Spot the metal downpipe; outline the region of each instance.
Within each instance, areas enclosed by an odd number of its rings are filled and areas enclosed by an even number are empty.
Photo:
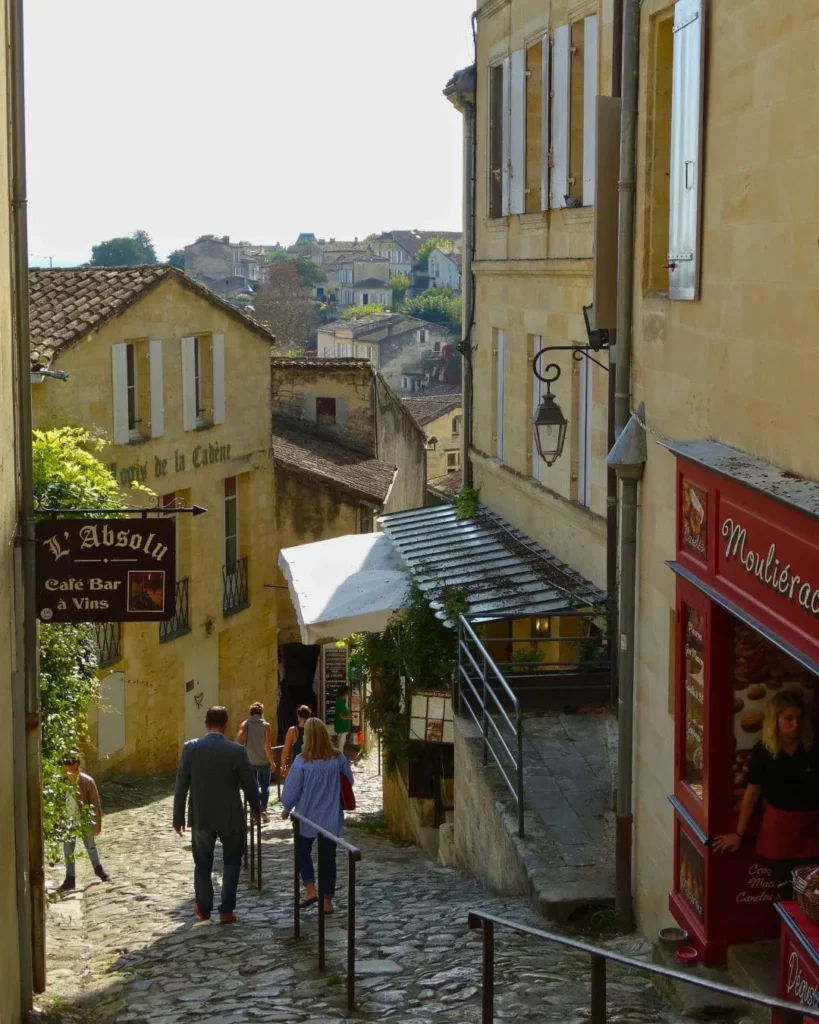
[[[25,685],[26,787],[28,835],[28,866],[31,918],[31,961],[33,990],[41,993],[45,988],[45,888],[40,745],[40,702],[38,668],[38,634],[35,593],[35,542],[30,365],[27,212],[23,44],[23,0],[10,0],[8,29],[11,186],[12,246],[11,252],[13,329],[16,352],[19,497],[19,536],[22,574],[22,599],[18,606],[22,611],[22,656]]]
[[[624,474],[618,469],[620,492],[618,639],[618,774],[615,866],[617,923],[621,931],[631,931],[634,925],[632,879],[633,833],[633,782],[632,775],[634,708],[634,658],[638,475]],[[618,442],[631,417],[631,392],[636,164],[636,135],[638,107],[640,0],[624,0],[622,31],[621,94],[621,119],[617,296],[617,343],[614,397],[614,431]]]

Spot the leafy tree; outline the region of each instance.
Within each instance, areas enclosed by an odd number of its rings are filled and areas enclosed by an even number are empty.
[[[424,271],[428,271],[428,266],[429,256],[433,249],[438,248],[446,251],[451,249],[453,245],[452,241],[447,239],[432,237],[424,241],[419,247],[415,255],[413,265],[414,269]]]
[[[205,234],[200,236],[196,240],[196,242],[201,242],[208,241],[217,243],[222,241],[221,237],[211,234]]]
[[[353,319],[360,319],[375,314],[385,312],[385,306],[375,303],[352,306],[342,313],[342,319],[348,320]]]
[[[166,262],[172,266],[184,271],[185,267],[185,254],[184,249],[178,249],[171,252],[168,256]]]
[[[92,248],[92,255],[89,265],[97,267],[109,267],[157,264],[157,257],[151,240],[147,233],[141,230],[128,237],[117,237],[102,242]]]
[[[256,317],[269,325],[281,348],[286,351],[299,351],[306,348],[313,322],[314,305],[309,288],[305,286],[294,262],[273,263],[268,272],[268,280],[262,283],[252,299]]]
[[[80,747],[87,737],[88,708],[97,694],[97,652],[93,627],[89,624],[43,623],[39,627],[44,829],[47,854],[53,860],[59,858],[62,842],[72,834],[81,831],[88,822],[70,822],[67,801],[69,786],[61,767],[67,755]],[[97,456],[104,443],[81,428],[68,427],[33,432],[33,453],[35,501],[38,507],[63,508],[115,508],[121,505],[121,497],[113,476]]]
[[[397,307],[402,303],[411,284],[410,278],[401,274],[390,277],[389,284],[393,292],[393,304]]]
[[[452,289],[446,288],[434,288],[426,291],[414,298],[404,301],[400,307],[400,311],[423,320],[444,325],[450,330],[456,333],[460,332],[461,328],[463,311],[461,298],[456,295]]]
[[[300,258],[295,261],[295,266],[304,285],[311,288],[327,281],[327,275],[325,271],[312,260],[305,258]]]

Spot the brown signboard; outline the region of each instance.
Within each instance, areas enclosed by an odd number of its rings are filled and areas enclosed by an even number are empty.
[[[49,520],[37,523],[36,591],[38,616],[42,622],[93,622],[158,621],[172,619],[175,609],[175,523],[172,518]]]

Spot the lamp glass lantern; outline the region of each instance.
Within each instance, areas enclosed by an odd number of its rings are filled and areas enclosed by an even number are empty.
[[[536,446],[539,457],[549,466],[553,465],[563,452],[568,422],[550,390],[542,398],[540,405],[532,421]]]

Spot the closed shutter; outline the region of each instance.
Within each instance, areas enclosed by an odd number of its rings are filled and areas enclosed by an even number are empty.
[[[584,19],[584,81],[583,162],[583,184],[582,201],[584,206],[594,206],[596,153],[596,121],[598,81],[598,16],[591,16]]]
[[[337,398],[336,401],[336,426],[346,430],[348,420],[348,408],[346,400]]]
[[[569,192],[569,143],[570,121],[570,26],[564,25],[554,31],[551,60],[552,68],[551,110],[550,208],[565,208],[565,197]]]
[[[225,422],[226,414],[225,373],[225,340],[223,334],[214,334],[212,345],[213,400],[213,424],[220,424]]]
[[[551,107],[550,98],[551,85],[550,74],[550,39],[548,35],[543,37],[542,42],[541,94],[542,98],[541,153],[541,211],[549,209],[550,145],[550,111]]]
[[[305,420],[312,423],[316,423],[317,418],[316,407],[316,398],[312,395],[304,395],[303,402],[303,412]]]
[[[194,337],[183,337],[181,341],[182,373],[183,425],[183,430],[195,430],[197,425],[197,402],[195,376],[195,347],[196,341]]]
[[[130,439],[128,407],[127,344],[122,343],[112,345],[112,396],[114,444],[128,444]]]
[[[510,75],[510,149],[509,153],[510,201],[510,213],[519,215],[525,211],[525,169],[526,157],[525,148],[526,130],[526,50],[517,50],[511,54]]]
[[[150,414],[151,420],[150,425],[151,437],[161,437],[164,433],[164,393],[162,351],[162,340],[150,340],[149,345],[150,401]]]
[[[496,437],[496,457],[502,461],[504,457],[504,390],[505,384],[504,380],[505,372],[505,334],[504,330],[497,330],[497,393],[496,397],[497,403],[496,414],[497,418]]]
[[[669,244],[669,296],[673,299],[695,300],[699,296],[701,175],[702,159],[702,120],[704,73],[704,0],[679,0],[675,6],[672,93]]]
[[[510,134],[511,112],[511,80],[510,58],[506,57],[503,61],[502,68],[502,215],[507,216],[510,212]]]

